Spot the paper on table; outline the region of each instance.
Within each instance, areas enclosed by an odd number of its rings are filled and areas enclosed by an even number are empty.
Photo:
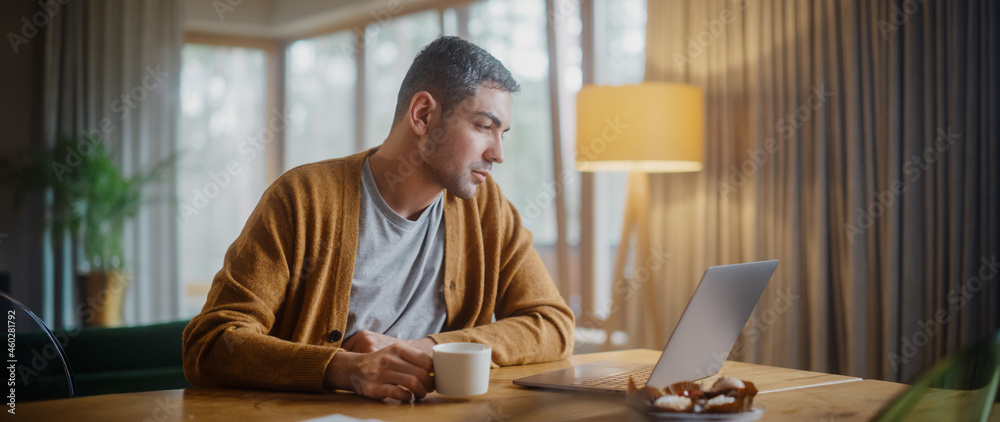
[[[359,419],[352,417],[340,414],[334,414],[301,421],[304,422],[384,422],[376,419]]]

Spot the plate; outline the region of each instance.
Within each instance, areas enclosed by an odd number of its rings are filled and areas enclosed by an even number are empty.
[[[707,421],[744,422],[755,421],[761,418],[764,412],[764,408],[755,408],[749,412],[723,414],[717,413],[690,413],[668,412],[654,412],[648,411],[642,413],[646,415],[652,420],[659,421]]]

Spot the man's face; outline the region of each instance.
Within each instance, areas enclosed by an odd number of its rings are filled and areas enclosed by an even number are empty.
[[[452,110],[449,116],[439,119],[438,127],[432,128],[429,136],[425,136],[418,140],[418,146],[427,175],[453,195],[465,199],[475,197],[477,184],[483,183],[491,171],[493,163],[502,163],[504,158],[502,144],[502,136],[510,127],[511,95],[506,91],[485,86],[478,88],[475,95],[466,99]]]

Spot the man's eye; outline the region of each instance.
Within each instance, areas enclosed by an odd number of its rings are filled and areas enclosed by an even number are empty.
[[[480,128],[484,130],[489,131],[491,128],[491,126],[487,125],[479,125]]]

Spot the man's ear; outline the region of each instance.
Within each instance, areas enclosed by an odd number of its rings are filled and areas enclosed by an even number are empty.
[[[420,91],[412,97],[406,118],[411,128],[417,136],[424,136],[428,134],[431,126],[439,115],[439,104],[428,91]]]

